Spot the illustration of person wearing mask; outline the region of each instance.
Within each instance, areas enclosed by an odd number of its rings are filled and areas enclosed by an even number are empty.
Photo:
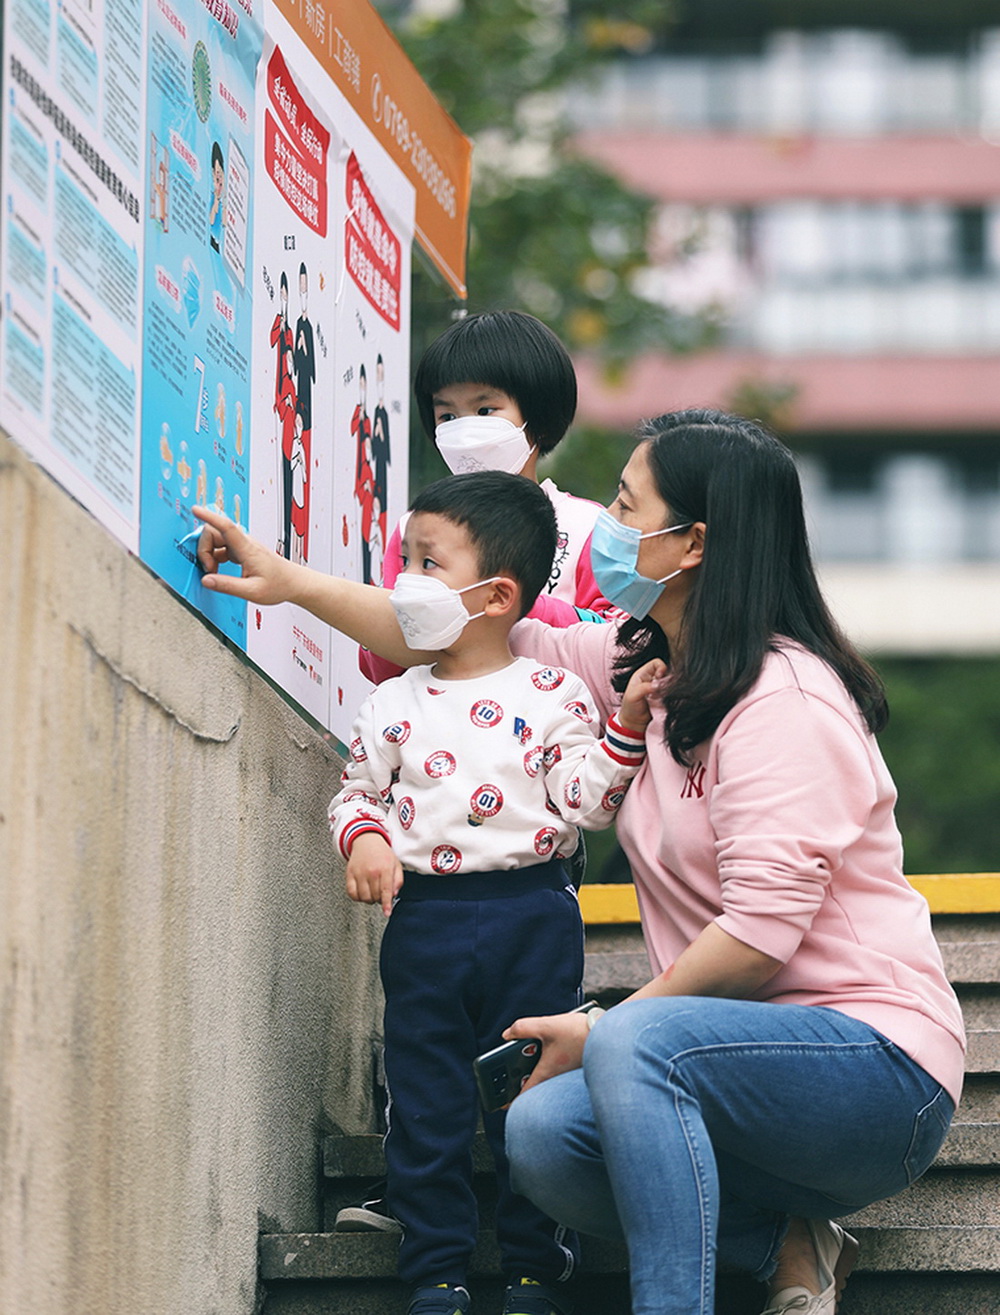
[[[375,497],[378,503],[377,523],[381,542],[379,556],[385,552],[387,529],[387,493],[388,469],[391,459],[388,412],[384,404],[384,361],[379,353],[376,363],[377,404],[374,413],[372,431],[372,453]]]
[[[278,554],[287,557],[289,549],[289,536],[291,488],[291,474],[284,442],[286,401],[290,390],[294,397],[294,386],[291,382],[290,373],[294,359],[293,333],[288,318],[288,282],[286,273],[282,270],[279,282],[279,310],[270,329],[270,345],[276,348],[276,369],[273,411],[275,418],[275,442],[278,455],[278,486],[280,493],[278,521],[280,532],[276,547]]]
[[[308,317],[308,276],[304,261],[299,268],[300,315],[295,326],[293,356],[298,415],[301,421],[299,441],[301,448],[302,478],[304,482],[302,488],[304,501],[300,507],[299,515],[304,524],[308,526],[309,510],[309,471],[311,451],[311,399],[312,387],[315,380],[315,365],[313,327]],[[307,557],[307,536],[304,531],[300,531],[300,538],[304,546],[303,555]]]
[[[362,566],[362,580],[366,583],[375,583],[371,573],[371,557],[370,538],[372,519],[372,509],[375,495],[372,459],[372,424],[366,408],[367,377],[363,363],[359,370],[359,401],[352,416],[351,431],[356,441],[356,461],[355,496],[361,510]]]

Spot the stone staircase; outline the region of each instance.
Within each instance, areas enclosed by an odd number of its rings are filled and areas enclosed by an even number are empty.
[[[837,1315],[1000,1315],[1000,915],[936,916],[935,927],[949,974],[961,998],[969,1032],[966,1091],[953,1127],[934,1167],[905,1193],[845,1220],[862,1245],[859,1261]],[[389,1235],[323,1233],[261,1235],[260,1266],[266,1297],[263,1315],[403,1315],[407,1291],[395,1277],[396,1240]],[[621,999],[648,978],[648,966],[637,927],[589,926],[586,978],[587,995],[609,1005]],[[323,1147],[324,1228],[331,1230],[338,1208],[358,1198],[384,1172],[379,1136],[327,1137]],[[624,1247],[583,1238],[583,1277],[578,1286],[579,1315],[630,1315]],[[474,1311],[498,1313],[503,1295],[496,1244],[490,1227],[493,1196],[492,1165],[481,1135],[474,1151],[482,1230],[471,1270]],[[743,1275],[721,1274],[718,1287],[717,1315],[759,1315],[763,1290]]]

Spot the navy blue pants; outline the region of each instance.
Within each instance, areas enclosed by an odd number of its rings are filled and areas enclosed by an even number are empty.
[[[407,873],[382,941],[380,967],[385,996],[385,1057],[389,1104],[386,1149],[389,1208],[405,1227],[399,1254],[399,1276],[416,1285],[464,1282],[477,1231],[477,1210],[472,1184],[472,1145],[480,1109],[472,1065],[473,1057],[501,1043],[503,1030],[518,1017],[564,1012],[582,1001],[583,933],[578,903],[561,863],[552,861],[531,868],[445,877]],[[525,1275],[549,1283],[569,1276],[577,1255],[576,1239],[510,1188],[504,1141],[505,1111],[484,1115],[484,1128],[495,1160],[498,1186],[497,1233],[505,1275]]]

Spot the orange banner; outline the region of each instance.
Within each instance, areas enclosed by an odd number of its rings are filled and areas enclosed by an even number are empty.
[[[469,198],[471,186],[471,144],[435,98],[369,0],[273,0],[371,132],[415,186],[415,235],[422,248],[457,295],[466,298],[465,271]]]

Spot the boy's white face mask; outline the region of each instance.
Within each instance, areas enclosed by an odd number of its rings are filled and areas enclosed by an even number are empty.
[[[514,474],[520,473],[534,449],[524,434],[525,424],[518,427],[504,417],[496,415],[459,417],[440,423],[435,430],[435,442],[443,458],[453,474],[476,471],[493,470]]]
[[[403,572],[398,578],[389,598],[407,645],[412,649],[434,651],[446,648],[457,639],[470,621],[482,616],[483,612],[470,615],[462,601],[461,594],[484,584],[492,583],[501,577],[494,577],[472,584],[460,590],[452,589],[436,577]]]

